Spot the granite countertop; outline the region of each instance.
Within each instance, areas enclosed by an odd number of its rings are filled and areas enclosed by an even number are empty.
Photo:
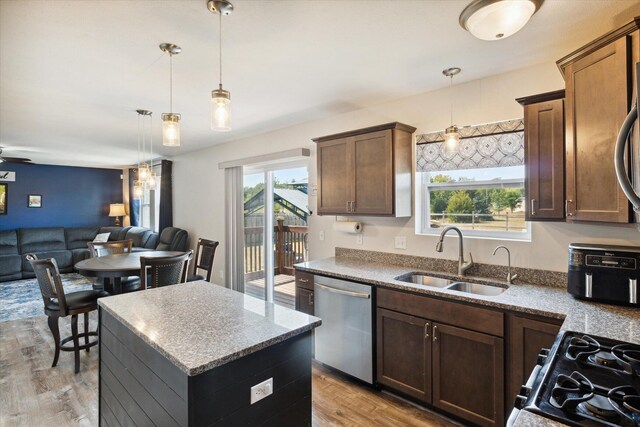
[[[313,329],[321,324],[320,319],[203,281],[198,281],[103,298],[99,300],[100,307],[115,317],[138,336],[167,358],[190,377],[219,366]]]
[[[508,310],[565,320],[560,329],[610,338],[633,343],[640,344],[640,309],[589,302],[576,299],[567,293],[565,284],[558,286],[534,285],[517,283],[510,285],[495,280],[466,276],[462,277],[450,274],[427,271],[390,263],[371,262],[356,258],[344,257],[333,257],[320,260],[295,264],[296,269],[313,273],[362,282],[386,288],[396,289]],[[399,281],[395,277],[415,271],[425,272],[431,275],[480,283],[497,284],[504,287],[508,286],[508,290],[497,296],[483,296]]]

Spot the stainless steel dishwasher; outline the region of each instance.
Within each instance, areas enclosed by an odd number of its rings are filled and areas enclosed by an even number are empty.
[[[318,361],[371,384],[373,383],[372,305],[372,287],[362,284],[320,276],[315,276],[314,283],[314,294],[315,316],[322,318],[322,325],[315,330],[315,357]]]

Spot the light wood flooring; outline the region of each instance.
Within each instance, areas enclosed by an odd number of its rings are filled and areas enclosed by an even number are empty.
[[[45,316],[0,323],[0,426],[56,427],[75,426],[98,426],[98,353],[95,348],[89,353],[81,353],[81,373],[73,375],[73,353],[62,352],[57,368],[50,368],[53,356],[53,342]],[[324,367],[318,365],[313,368],[313,426],[449,426],[455,425],[443,418],[389,395],[344,379]],[[68,318],[60,321],[62,336],[69,336],[70,330]],[[96,315],[92,313],[92,330],[96,324]]]

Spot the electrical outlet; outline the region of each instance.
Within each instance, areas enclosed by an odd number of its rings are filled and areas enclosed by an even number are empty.
[[[320,241],[324,241],[325,235],[324,231],[320,231],[319,234],[319,239]]]
[[[224,279],[224,270],[219,270],[219,277],[220,279]]]
[[[259,401],[272,394],[273,394],[273,378],[269,378],[269,379],[251,387],[251,405]]]
[[[363,245],[363,236],[362,234],[358,234],[356,238],[356,244],[359,245]]]
[[[406,245],[406,236],[396,236],[395,239],[395,248],[398,249],[402,249],[406,250],[407,246]]]

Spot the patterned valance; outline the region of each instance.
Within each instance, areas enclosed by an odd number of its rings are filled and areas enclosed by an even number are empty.
[[[420,172],[516,166],[524,165],[524,119],[517,119],[475,126],[465,127],[459,130],[461,137],[459,148],[456,153],[447,153],[444,148],[444,135],[443,131],[417,135],[416,170]]]

